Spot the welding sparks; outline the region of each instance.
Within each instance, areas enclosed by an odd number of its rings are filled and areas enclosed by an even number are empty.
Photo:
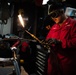
[[[23,26],[24,29],[24,26],[25,28],[23,19],[20,13],[18,16],[18,17],[22,26]]]

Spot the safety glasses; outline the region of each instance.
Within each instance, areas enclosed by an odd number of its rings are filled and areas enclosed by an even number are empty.
[[[61,12],[60,10],[54,10],[56,11],[51,11],[53,12],[49,13],[51,18],[56,18],[60,16]]]

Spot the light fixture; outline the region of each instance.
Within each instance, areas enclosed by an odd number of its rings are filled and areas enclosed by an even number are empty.
[[[43,0],[42,5],[48,4],[46,3],[50,0]]]

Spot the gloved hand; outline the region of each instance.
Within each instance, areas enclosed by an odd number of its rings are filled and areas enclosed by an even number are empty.
[[[54,39],[52,38],[53,39],[43,40],[41,41],[44,46],[51,46],[49,47],[53,46],[56,46],[61,45],[61,41],[59,40]]]
[[[45,46],[43,47],[49,47],[47,46],[52,47],[60,47],[61,45],[61,41],[59,40],[54,39],[52,38],[53,39],[44,40],[40,41],[43,43],[41,44]]]
[[[57,45],[61,44],[61,41],[59,40],[57,40],[53,38],[51,39],[46,40],[49,46],[50,44],[50,46],[53,45]]]

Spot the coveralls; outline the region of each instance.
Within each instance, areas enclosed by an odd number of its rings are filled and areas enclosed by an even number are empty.
[[[47,75],[76,75],[76,21],[73,19],[69,17],[68,17],[64,23],[63,22],[62,26],[57,25],[59,24],[54,24],[48,34],[46,38],[47,39],[53,38],[59,40],[61,40],[61,45],[58,46],[51,50],[54,50],[55,54],[55,56],[56,56],[58,61],[58,65],[60,69],[60,72],[62,72],[62,74],[57,73],[59,74],[57,74],[56,69],[55,67],[54,69],[55,65],[55,64],[56,62],[57,64],[56,60],[54,64],[52,64],[50,63],[54,60],[52,60],[53,58],[53,56],[51,60],[51,52],[49,57],[48,60],[48,74]],[[53,67],[52,65],[53,65],[54,65]]]

